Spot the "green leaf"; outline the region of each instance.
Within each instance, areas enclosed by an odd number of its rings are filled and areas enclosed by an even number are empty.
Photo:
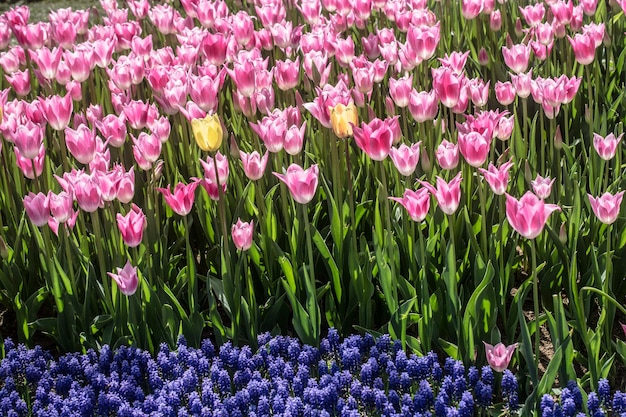
[[[329,249],[321,235],[317,229],[312,228],[314,231],[312,239],[316,246],[319,252],[322,257],[326,262],[326,267],[330,270],[332,281],[333,289],[336,296],[337,303],[342,303],[342,286],[341,279],[339,274],[339,270],[335,261],[331,254]]]
[[[552,388],[555,379],[560,367],[563,354],[563,344],[556,349],[556,350],[546,369],[546,371],[541,380],[538,386],[537,390],[537,394],[536,398],[540,398],[544,394],[549,393]]]

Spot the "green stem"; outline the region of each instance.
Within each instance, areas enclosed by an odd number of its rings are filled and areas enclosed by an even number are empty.
[[[487,228],[486,213],[486,201],[484,189],[485,185],[484,181],[479,181],[478,188],[480,204],[481,214],[482,219],[481,230],[481,242],[483,259],[487,262],[489,251],[486,226]]]
[[[533,294],[534,309],[535,331],[535,367],[537,368],[539,363],[540,347],[540,334],[539,305],[539,301],[538,280],[536,268],[536,250],[534,238],[530,240],[531,250],[531,264],[532,272]]]
[[[195,262],[189,238],[190,232],[188,217],[190,215],[185,215],[183,218],[186,250],[188,283],[188,300],[190,312],[197,312],[197,307],[196,302],[198,299],[198,293],[196,277],[196,273]]]

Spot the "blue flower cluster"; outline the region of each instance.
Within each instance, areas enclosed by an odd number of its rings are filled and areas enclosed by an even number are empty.
[[[295,339],[265,334],[259,337],[259,350],[255,353],[248,347],[235,347],[228,342],[218,350],[206,339],[199,349],[189,348],[181,337],[175,352],[162,345],[156,357],[136,348],[122,347],[114,351],[105,345],[99,352],[90,351],[85,354],[68,354],[56,360],[39,348],[30,350],[6,340],[6,356],[0,363],[0,414],[11,417],[33,416],[185,416],[240,417],[291,416],[329,416],[352,417],[362,416],[469,417],[494,406],[496,395],[496,379],[490,367],[466,369],[461,362],[447,359],[442,366],[434,352],[425,356],[407,355],[399,343],[386,335],[375,339],[371,335],[349,337],[342,340],[332,328],[319,348],[303,345]],[[517,379],[509,372],[502,376],[502,408],[517,409]]]
[[[598,388],[597,392],[592,392],[588,395],[585,409],[583,400],[583,396],[576,382],[570,381],[565,388],[562,389],[559,398],[556,399],[547,394],[542,397],[540,404],[540,417],[608,417],[613,416],[626,417],[626,393],[617,390],[612,396],[608,381],[602,378],[598,383]]]

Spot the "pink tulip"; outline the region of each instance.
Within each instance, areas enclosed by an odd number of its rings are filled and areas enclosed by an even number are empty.
[[[268,151],[261,157],[257,151],[254,151],[250,154],[240,151],[240,158],[242,162],[243,168],[245,174],[249,179],[254,181],[259,179],[263,177],[264,173],[268,160]]]
[[[621,140],[623,133],[616,138],[613,133],[611,133],[605,137],[602,137],[601,135],[594,133],[593,144],[599,156],[603,159],[608,161],[614,157],[616,153],[616,149]]]
[[[405,75],[405,76],[397,80],[393,78],[389,78],[389,91],[392,98],[396,105],[401,108],[407,107],[409,104],[412,91],[413,75]]]
[[[75,130],[69,127],[65,127],[65,136],[67,147],[74,158],[83,164],[89,164],[94,157],[96,150],[95,132],[86,125],[82,124]]]
[[[529,239],[534,239],[540,234],[550,214],[555,211],[561,208],[554,204],[546,204],[534,194],[528,190],[519,201],[513,197],[506,193],[506,212],[507,218],[512,227],[522,236]]]
[[[162,145],[161,141],[153,135],[141,132],[137,138],[131,135],[134,144],[133,146],[133,150],[136,150],[147,163],[151,164],[157,161],[161,153]]]
[[[185,216],[191,212],[195,198],[195,190],[198,185],[197,180],[189,184],[177,183],[174,189],[174,193],[172,195],[169,185],[167,189],[163,188],[156,188],[156,190],[162,193],[167,203],[175,213],[181,216]]]
[[[448,183],[437,175],[436,179],[437,189],[427,182],[419,181],[432,194],[436,197],[439,206],[444,213],[450,215],[456,211],[460,203],[461,193],[460,185],[462,180],[461,174],[460,172]]]
[[[419,161],[421,141],[410,146],[410,147],[404,144],[397,148],[391,148],[389,154],[395,166],[401,175],[408,176],[412,175],[416,168],[418,161]]]
[[[438,147],[436,151],[436,158],[441,168],[445,170],[450,170],[456,168],[459,162],[459,150],[458,145],[452,143],[444,139]]]
[[[52,216],[57,223],[64,223],[69,220],[73,213],[73,197],[68,193],[62,190],[58,195],[49,190],[48,196],[49,204],[49,208]]]
[[[614,195],[607,192],[601,196],[596,198],[589,194],[588,195],[591,207],[595,215],[602,223],[611,224],[615,222],[619,214],[621,202],[623,197],[624,191],[621,191]]]
[[[23,71],[16,71],[11,74],[6,74],[5,77],[17,95],[22,97],[27,95],[31,91],[30,74],[28,68]]]
[[[315,194],[318,183],[319,168],[316,163],[306,170],[305,170],[296,164],[291,164],[284,174],[273,172],[274,175],[287,185],[294,200],[301,204],[306,204],[312,200]]]
[[[361,128],[353,126],[353,133],[355,141],[360,148],[372,159],[378,161],[384,160],[389,154],[393,140],[393,132],[388,122],[376,118],[367,123],[362,123]]]
[[[514,75],[516,74],[511,74],[511,79],[514,89],[514,90],[518,97],[522,98],[526,98],[531,94],[532,88],[532,69],[527,72]]]
[[[96,211],[101,206],[103,202],[97,174],[88,175],[83,173],[81,174],[73,185],[74,196],[77,201],[79,206],[83,211],[91,213]]]
[[[120,165],[116,165],[114,169],[110,171],[105,170],[97,171],[98,181],[100,188],[101,197],[104,202],[110,202],[115,200],[117,191],[118,184],[122,175],[123,169]]]
[[[410,26],[407,35],[407,42],[422,61],[432,58],[440,40],[440,23],[438,20],[435,25],[429,26],[424,26],[420,25]]]
[[[568,36],[568,39],[573,49],[576,61],[582,65],[586,65],[590,64],[594,61],[595,57],[595,53],[596,45],[594,39],[588,34],[582,34],[578,33],[572,38]]]
[[[520,44],[516,44],[509,48],[505,46],[502,47],[502,51],[505,63],[512,71],[518,74],[526,71],[528,67],[531,49],[529,45]]]
[[[35,62],[43,78],[50,81],[55,79],[59,64],[63,54],[63,48],[55,48],[51,50],[46,47],[44,47],[36,51],[29,50],[30,59]]]
[[[227,189],[227,183],[229,175],[229,168],[228,159],[218,151],[215,156],[217,163],[218,176],[216,176],[215,164],[213,157],[207,157],[206,161],[201,159],[200,162],[204,169],[204,177],[200,182],[210,196],[210,198],[216,201],[219,200],[218,178],[223,194]]]
[[[502,16],[500,10],[496,10],[491,13],[490,18],[490,29],[494,32],[498,32],[501,30],[502,26]]]
[[[515,101],[515,89],[511,83],[507,81],[508,82],[504,82],[497,81],[494,88],[496,92],[496,100],[504,106],[507,106]]]
[[[44,163],[45,157],[45,148],[42,143],[39,149],[37,156],[33,159],[29,159],[22,156],[18,148],[19,147],[14,147],[14,151],[16,159],[16,164],[20,169],[26,178],[33,179],[40,176],[43,172]]]
[[[505,344],[499,343],[494,346],[484,342],[486,350],[486,355],[487,361],[494,371],[499,372],[503,372],[508,366],[511,360],[513,354],[518,345],[518,343],[508,346],[503,345]]]
[[[70,70],[71,78],[79,83],[86,81],[90,77],[91,71],[95,66],[95,62],[93,56],[93,52],[88,46],[79,48],[75,48],[72,50],[66,50],[64,53],[64,58]]]
[[[470,97],[474,106],[479,107],[484,107],[487,103],[489,96],[489,91],[490,81],[485,82],[480,79],[471,79],[468,85],[470,93]]]
[[[42,106],[44,113],[44,115],[49,125],[55,130],[61,131],[65,129],[69,123],[73,110],[73,103],[71,95],[67,94],[62,99],[59,95],[55,95],[48,97],[42,102]]]
[[[458,140],[459,150],[465,159],[472,167],[481,167],[485,162],[489,153],[491,142],[491,137],[487,138],[480,133],[472,131],[466,134],[462,134],[459,131]]]
[[[28,124],[18,126],[14,136],[14,143],[22,157],[32,160],[38,156],[40,148],[43,146],[43,130],[41,126],[28,121]]]
[[[49,200],[46,194],[41,193],[35,194],[31,192],[23,199],[24,207],[29,218],[35,226],[40,227],[48,224],[48,220],[50,216],[49,204]]]
[[[274,71],[274,77],[278,87],[280,90],[285,91],[291,90],[297,86],[299,82],[300,67],[299,56],[298,56],[295,61],[288,60],[284,61],[277,60]]]
[[[109,277],[113,279],[116,283],[121,293],[127,296],[132,296],[136,291],[138,287],[139,280],[137,272],[137,268],[132,266],[129,260],[128,260],[123,268],[117,268],[117,274],[108,272]]]
[[[406,189],[402,198],[394,197],[389,197],[390,199],[403,205],[409,214],[412,220],[416,222],[420,222],[424,220],[429,212],[430,202],[430,196],[428,188],[421,188],[416,192],[410,189]]]
[[[123,107],[123,113],[131,128],[138,130],[145,128],[148,124],[150,116],[151,107],[149,103],[145,103],[142,101],[130,101],[127,105]],[[154,118],[150,119],[153,120]]]
[[[471,20],[479,16],[483,8],[483,0],[462,0],[461,5],[462,13],[463,17],[467,20]]]
[[[531,181],[531,185],[535,194],[539,199],[544,200],[548,198],[551,193],[552,186],[555,180],[548,177],[544,178],[539,175],[538,174],[535,180]]]
[[[480,168],[477,170],[482,174],[494,193],[494,194],[499,195],[503,195],[506,191],[508,185],[509,179],[509,170],[514,164],[510,161],[506,163],[497,168],[491,163],[489,165],[487,170]]]
[[[435,91],[425,92],[419,92],[412,90],[409,96],[409,100],[408,107],[411,114],[416,121],[421,123],[429,120],[433,120],[437,114],[439,101]]]
[[[538,3],[533,5],[528,5],[523,8],[519,7],[521,13],[528,26],[535,27],[542,22],[545,14],[545,7],[544,3]]]
[[[288,154],[293,156],[299,154],[303,148],[304,140],[304,136],[306,128],[306,120],[300,127],[299,129],[297,125],[292,125],[286,132],[283,145],[285,150]]]
[[[246,222],[242,222],[240,218],[238,218],[237,223],[232,226],[231,231],[232,238],[236,248],[239,250],[244,251],[248,250],[252,245],[252,241],[254,226],[254,221]]]
[[[433,85],[434,91],[436,92],[437,96],[443,105],[449,108],[455,107],[459,101],[463,87],[463,80],[464,76],[456,73],[450,68],[446,67],[439,67],[441,68],[432,69]]]
[[[128,203],[133,200],[134,194],[134,185],[135,181],[134,170],[134,166],[129,169],[129,171],[124,173],[123,168],[119,170],[121,174],[118,182],[116,188],[116,197],[120,202],[124,203]]]
[[[131,210],[124,216],[118,212],[116,218],[118,227],[124,242],[129,247],[136,247],[141,243],[143,236],[143,231],[147,226],[146,217],[142,210],[136,205],[132,203]]]

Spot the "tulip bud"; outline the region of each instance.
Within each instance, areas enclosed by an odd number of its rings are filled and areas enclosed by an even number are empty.
[[[420,157],[421,161],[420,163],[422,168],[425,173],[430,173],[432,167],[431,166],[430,158],[429,157],[428,152],[421,152],[421,153]]]
[[[230,138],[230,146],[229,148],[231,157],[236,158],[240,157],[239,156],[239,149],[235,139],[234,133],[231,133]]]
[[[9,255],[9,252],[8,247],[4,239],[0,236],[0,255],[4,260],[8,259]]]
[[[162,173],[164,165],[164,161],[162,160],[158,160],[155,165],[153,171],[154,181],[156,182],[162,175]]]
[[[192,125],[192,129],[196,142],[200,148],[204,151],[212,152],[217,150],[221,145],[223,138],[223,130],[218,114],[211,114],[202,119],[192,119],[191,123]]]
[[[515,23],[515,33],[518,38],[522,36],[523,35],[523,31],[521,19],[518,17]]]
[[[557,126],[557,129],[554,138],[554,143],[555,149],[560,150],[562,149],[563,143],[561,131],[560,126]]]
[[[502,20],[501,13],[499,10],[495,10],[497,11],[492,12],[490,18],[490,29],[495,32],[501,31],[500,30],[502,26]]]
[[[586,123],[590,124],[592,120],[592,117],[591,110],[587,104],[585,104],[584,111],[584,118]]]
[[[335,134],[338,138],[345,138],[353,135],[352,126],[358,124],[358,115],[357,110],[353,102],[350,102],[347,107],[340,103],[330,109],[330,118],[332,127]]]
[[[565,226],[565,222],[564,221],[561,225],[559,232],[559,239],[562,244],[566,244],[567,242],[567,231]]]
[[[525,168],[524,173],[525,179],[527,183],[530,183],[533,179],[531,168],[529,163],[528,160],[525,160]]]
[[[391,116],[395,116],[395,106],[393,101],[391,97],[387,96],[385,102],[385,108],[387,115]]]
[[[481,66],[485,66],[489,64],[489,57],[487,51],[483,48],[481,48],[478,54],[478,61]]]

